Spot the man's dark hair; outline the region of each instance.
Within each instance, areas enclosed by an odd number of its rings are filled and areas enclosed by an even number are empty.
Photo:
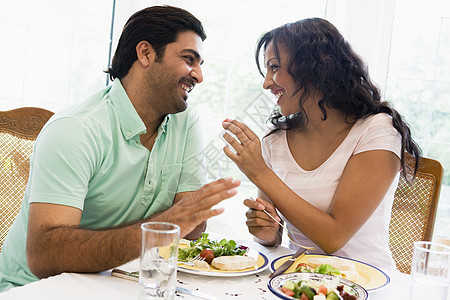
[[[121,79],[127,75],[132,65],[137,59],[136,47],[139,42],[146,41],[151,44],[156,53],[156,60],[160,61],[164,55],[166,45],[176,41],[179,32],[194,31],[204,41],[206,37],[203,27],[200,21],[188,11],[180,8],[169,6],[153,6],[141,10],[133,14],[124,26],[118,45],[111,64],[107,71],[111,80],[117,78]]]

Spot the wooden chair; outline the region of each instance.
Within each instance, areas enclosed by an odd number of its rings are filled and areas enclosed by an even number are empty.
[[[35,140],[44,125],[53,114],[53,113],[45,109],[29,107],[24,107],[7,111],[0,111],[0,252],[3,245],[4,239],[20,209],[28,179],[30,164],[29,162]]]
[[[443,167],[439,161],[424,157],[419,160],[418,172],[415,180],[411,185],[407,183],[404,177],[400,175],[400,180],[395,195],[393,204],[389,230],[390,239],[389,244],[398,270],[403,273],[410,274],[411,268],[414,241],[431,241],[433,232],[439,198],[443,175]],[[405,153],[405,160],[410,166],[413,158]]]

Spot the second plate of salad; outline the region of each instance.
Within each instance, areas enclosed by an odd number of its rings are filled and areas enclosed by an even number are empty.
[[[322,295],[323,299],[345,299],[364,300],[368,298],[368,294],[366,290],[358,284],[337,276],[313,273],[290,273],[276,276],[269,281],[268,286],[271,291],[277,296],[282,299],[290,300],[291,299],[304,299],[301,294],[305,294],[308,299],[312,299],[317,295]]]
[[[329,258],[332,259],[337,258],[353,263],[357,272],[358,272],[359,276],[358,280],[352,280],[356,283],[364,287],[368,291],[372,291],[377,290],[384,287],[389,284],[390,280],[389,276],[385,273],[379,269],[369,264],[359,261],[348,258],[323,254],[306,254],[300,258],[295,261],[292,265],[285,273],[291,273],[295,272],[299,264],[306,263],[312,258],[316,258],[325,259]],[[283,264],[283,263],[289,259],[292,255],[286,255],[277,258],[272,261],[271,266],[271,270],[273,271]]]

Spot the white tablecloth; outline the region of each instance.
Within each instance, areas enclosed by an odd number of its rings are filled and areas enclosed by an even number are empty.
[[[61,299],[96,299],[121,300],[138,298],[138,283],[112,276],[109,270],[101,273],[91,274],[65,273],[15,288],[0,294],[0,299],[34,299],[38,300]],[[182,287],[207,293],[221,299],[259,299],[264,300],[279,299],[267,287],[270,272],[269,268],[260,273],[237,278],[209,277],[183,273],[179,271],[177,275],[177,284]],[[390,277],[391,283],[377,291],[369,293],[369,300],[396,300],[409,298],[404,293],[409,291],[410,281],[410,276],[396,271],[386,272]],[[242,243],[265,254],[271,261],[280,256],[293,253],[292,251],[282,246],[276,248],[264,247],[254,242],[246,241]],[[199,299],[183,294],[179,294],[174,299]]]

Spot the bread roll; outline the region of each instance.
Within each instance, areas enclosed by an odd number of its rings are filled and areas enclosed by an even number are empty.
[[[210,268],[209,264],[205,261],[194,261],[193,264],[193,266],[198,268],[205,269],[210,269]]]
[[[358,280],[360,275],[359,274],[356,270],[341,270],[341,275],[342,277],[354,282]]]
[[[254,258],[246,256],[241,256],[237,255],[235,256],[222,256],[214,258],[211,264],[214,267],[221,270],[240,270],[254,267],[256,266],[256,262]]]
[[[338,269],[342,272],[343,271],[354,271],[356,270],[355,266],[353,262],[349,260],[342,259],[338,257],[310,257],[312,258],[308,258],[308,260],[307,264],[314,268],[315,268],[323,264],[329,264],[334,268]]]

